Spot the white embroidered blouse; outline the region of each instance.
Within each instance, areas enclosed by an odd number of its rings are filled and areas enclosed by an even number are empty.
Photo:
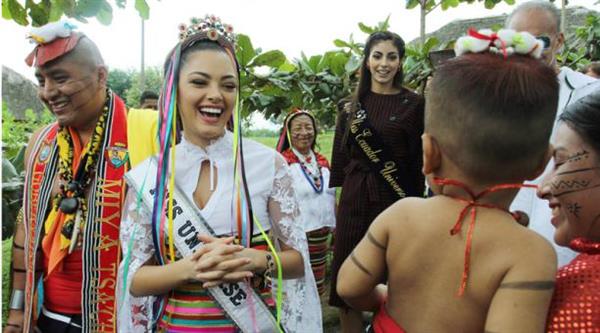
[[[297,199],[293,187],[293,180],[284,158],[274,150],[253,141],[244,139],[243,143],[246,177],[251,197],[253,212],[264,228],[271,231],[274,239],[300,252],[304,260],[304,277],[296,279],[283,280],[284,296],[282,307],[282,323],[287,332],[322,332],[322,319],[320,302],[310,264],[308,249],[305,233],[300,221]],[[232,222],[233,180],[233,134],[227,130],[222,137],[214,141],[204,150],[184,139],[175,147],[175,181],[190,201],[194,202],[192,196],[200,175],[201,162],[208,160],[217,171],[214,191],[205,207],[199,211],[218,236],[231,235],[236,229]],[[119,285],[117,291],[119,332],[148,332],[151,326],[152,304],[156,297],[133,297],[128,291],[135,272],[154,255],[150,217],[152,210],[136,205],[136,194],[131,191],[127,195],[121,226],[121,242],[123,249],[123,258],[119,270]]]
[[[317,193],[305,175],[299,162],[290,164],[291,175],[294,180],[294,190],[299,203],[300,215],[303,221],[304,231],[307,232],[316,230],[325,227],[335,228],[336,219],[335,218],[335,188],[329,188],[330,170],[324,167],[320,168],[323,179],[322,189],[322,193]]]

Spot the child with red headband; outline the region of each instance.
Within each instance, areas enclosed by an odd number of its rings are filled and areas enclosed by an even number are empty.
[[[516,223],[507,209],[524,180],[533,179],[541,173],[549,158],[549,140],[558,97],[558,86],[554,72],[539,60],[540,43],[531,35],[502,29],[497,34],[490,31],[470,31],[470,36],[459,39],[455,50],[458,57],[445,63],[435,73],[426,102],[425,131],[423,138],[424,172],[436,196],[427,199],[409,198],[399,201],[385,211],[374,221],[366,235],[342,266],[338,280],[338,292],[348,304],[358,309],[376,311],[372,331],[380,332],[542,332],[553,288],[556,269],[556,256],[550,244],[537,234]],[[387,288],[378,284],[387,281]]]

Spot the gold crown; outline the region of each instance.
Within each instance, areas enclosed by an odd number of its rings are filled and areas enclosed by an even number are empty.
[[[207,15],[202,19],[194,17],[190,19],[190,26],[183,23],[178,26],[180,31],[179,36],[180,42],[192,36],[200,34],[199,38],[205,37],[210,40],[217,41],[221,39],[235,46],[236,36],[233,32],[233,27],[228,24],[224,24],[221,19],[213,15]]]

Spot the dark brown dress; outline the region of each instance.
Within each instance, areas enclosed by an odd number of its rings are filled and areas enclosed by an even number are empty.
[[[346,128],[348,113],[341,111],[336,129],[333,148],[331,174],[329,187],[343,187],[337,213],[334,256],[332,267],[331,293],[329,302],[333,307],[348,307],[336,292],[336,282],[339,268],[365,234],[375,217],[397,200],[397,196],[376,173],[370,171],[367,160],[349,139],[345,145],[343,141]],[[386,147],[402,170],[406,170],[400,176],[399,181],[407,196],[422,196],[424,191],[424,177],[421,172],[422,164],[422,156],[421,137],[424,125],[424,101],[422,97],[403,88],[399,94],[385,95],[369,92],[360,102],[367,113],[367,118],[371,126],[383,141]]]

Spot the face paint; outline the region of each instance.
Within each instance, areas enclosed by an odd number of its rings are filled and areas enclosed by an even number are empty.
[[[39,84],[38,93],[39,98],[43,101],[54,115],[61,126],[72,126],[76,127],[85,126],[89,123],[97,119],[99,111],[96,103],[100,94],[104,88],[100,83],[97,71],[76,61],[69,59],[63,59],[38,68],[35,74]]]
[[[580,237],[589,237],[593,230],[599,228],[600,210],[600,167],[598,155],[583,141],[579,135],[565,124],[561,124],[557,131],[554,156],[555,165],[551,173],[547,174],[541,185],[539,195],[549,201],[549,205],[552,210],[552,218],[551,222],[556,228],[554,239],[558,245],[567,246],[571,240]]]

